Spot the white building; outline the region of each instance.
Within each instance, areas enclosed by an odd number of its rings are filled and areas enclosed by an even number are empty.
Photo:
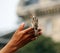
[[[55,40],[55,41],[60,41],[60,0],[20,0],[20,2],[17,9],[17,14],[18,14],[18,16],[23,16],[26,21],[29,21],[30,18],[29,18],[29,16],[31,12],[32,14],[35,14],[39,20],[39,26],[40,26],[40,28],[42,28],[42,32],[43,32],[43,34],[46,34],[46,36],[51,37],[53,38],[53,40]],[[26,17],[26,16],[28,16]],[[28,17],[28,18],[27,18]],[[28,23],[28,22],[27,22]]]

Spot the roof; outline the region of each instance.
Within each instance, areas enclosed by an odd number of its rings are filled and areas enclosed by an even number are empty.
[[[25,3],[25,0],[21,1],[23,0],[21,0],[20,3],[24,3],[22,4],[20,4],[17,9],[17,12],[18,16],[24,16],[28,14],[30,12],[35,12],[37,10],[42,11],[40,13],[46,13],[47,11],[48,14],[52,13],[53,14],[60,11],[60,1],[55,1],[51,0],[45,1],[47,0],[43,1],[45,0],[39,0],[39,2],[35,4],[32,4],[28,6],[26,6],[22,5]],[[49,12],[52,11],[54,12]],[[31,0],[29,0],[29,1],[30,1]],[[44,15],[45,14],[43,14],[43,15]]]

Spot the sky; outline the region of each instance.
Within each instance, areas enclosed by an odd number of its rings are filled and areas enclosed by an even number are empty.
[[[18,25],[17,25],[18,18],[16,14],[16,8],[17,8],[18,3],[20,0],[0,0],[0,36],[1,36],[7,33],[9,33],[12,32],[13,30],[17,29]],[[41,0],[42,1],[42,0]],[[44,1],[44,0],[43,1]],[[46,0],[47,1],[47,0]],[[44,3],[44,2],[43,3]],[[21,20],[20,21],[21,21]]]
[[[10,33],[8,32],[12,31],[16,29],[18,25],[16,24],[18,19],[17,15],[16,14],[16,7],[18,3],[19,0],[0,0],[0,36],[6,33],[6,32]]]

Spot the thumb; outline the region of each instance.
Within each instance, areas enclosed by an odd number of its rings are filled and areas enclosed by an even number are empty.
[[[24,25],[26,24],[22,23],[18,29],[18,31],[20,31],[24,29]]]

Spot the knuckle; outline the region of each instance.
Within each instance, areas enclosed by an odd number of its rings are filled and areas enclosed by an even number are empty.
[[[26,32],[22,31],[21,30],[21,34],[24,34]]]

